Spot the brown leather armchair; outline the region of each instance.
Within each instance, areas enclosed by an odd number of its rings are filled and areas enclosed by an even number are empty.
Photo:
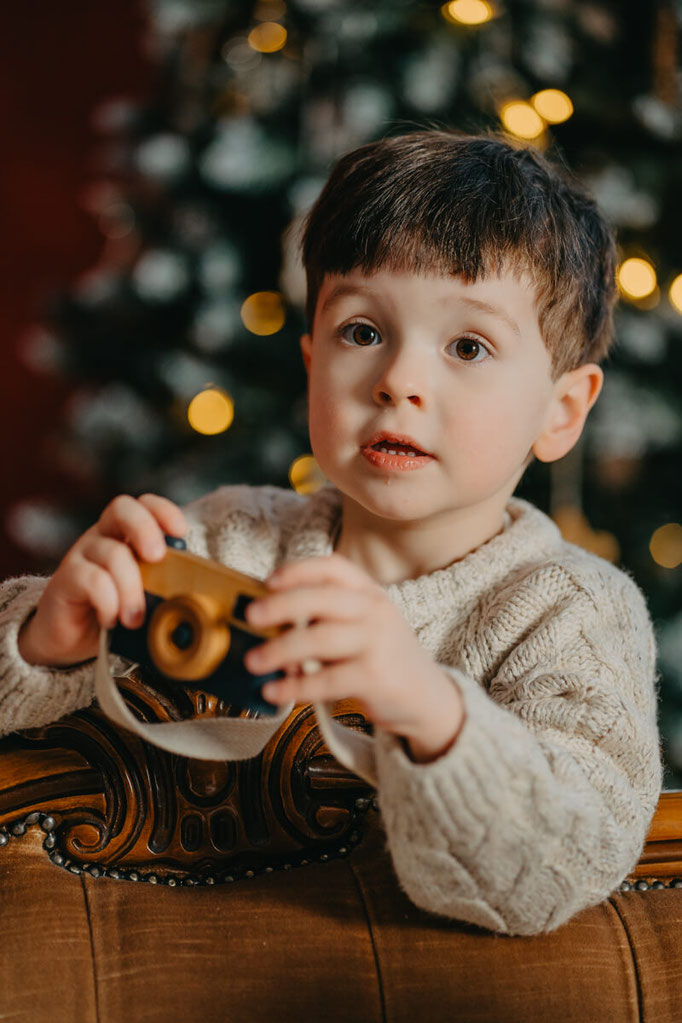
[[[298,707],[259,757],[236,765],[196,761],[167,754],[114,727],[94,706],[43,728],[11,735],[0,742],[0,897],[1,903],[0,1018],[37,1023],[123,1023],[307,1021],[470,1021],[655,1021],[682,1020],[682,985],[678,984],[682,898],[682,793],[664,792],[640,864],[619,892],[552,933],[534,937],[505,937],[423,913],[410,903],[395,881],[372,791],[327,754],[310,707]],[[140,676],[123,682],[128,705],[144,720],[174,720],[190,714],[229,714],[231,710],[206,694],[149,688]],[[367,725],[352,703],[339,703],[334,713],[352,728]]]

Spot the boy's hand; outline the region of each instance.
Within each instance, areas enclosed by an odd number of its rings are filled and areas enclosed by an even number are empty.
[[[168,499],[147,493],[138,499],[125,495],[116,497],[105,509],[97,522],[81,536],[67,553],[46,587],[34,614],[22,628],[19,638],[19,652],[28,663],[62,667],[96,657],[100,628],[112,628],[118,620],[127,627],[140,627],[145,613],[144,591],[137,557],[148,562],[160,561],[166,553],[164,534],[183,536],[187,530],[187,523],[181,510]]]
[[[266,582],[273,593],[247,606],[247,621],[260,627],[294,625],[279,636],[247,652],[245,666],[256,675],[278,670],[287,671],[287,678],[263,686],[263,697],[274,704],[324,702],[353,697],[361,703],[368,719],[385,730],[407,740],[413,759],[421,762],[435,759],[451,746],[460,729],[464,715],[462,699],[455,685],[420,645],[414,633],[387,595],[366,573],[338,553],[327,557],[310,559],[282,566]],[[319,661],[322,666],[311,675],[302,674],[299,665]]]

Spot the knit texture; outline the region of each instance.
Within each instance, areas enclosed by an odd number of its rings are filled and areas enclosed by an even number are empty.
[[[451,567],[385,588],[427,650],[448,672],[464,697],[466,719],[455,745],[434,764],[413,764],[399,740],[377,728],[375,750],[380,806],[396,874],[408,896],[426,910],[513,935],[551,931],[580,910],[603,900],[638,861],[661,786],[661,764],[656,719],[655,649],[651,624],[641,593],[626,573],[566,542],[550,519],[526,502],[512,498],[504,531]],[[329,554],[340,515],[340,495],[331,486],[308,498],[274,488],[224,487],[188,506],[190,549],[262,579],[285,560]],[[88,665],[69,671],[30,667],[18,656],[16,632],[38,600],[45,580],[10,580],[0,591],[0,709],[3,732],[41,724],[86,705],[92,700],[92,670]]]
[[[0,735],[21,728],[37,727],[55,720],[90,703],[93,699],[94,679],[92,664],[86,664],[71,670],[54,669],[27,664],[18,653],[18,633],[37,605],[48,580],[41,577],[27,576],[8,580],[0,586]]]

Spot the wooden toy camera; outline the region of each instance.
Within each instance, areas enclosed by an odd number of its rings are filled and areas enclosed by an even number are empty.
[[[184,540],[166,536],[168,551],[161,562],[140,564],[146,600],[147,612],[143,626],[131,630],[119,624],[110,633],[110,650],[172,681],[191,685],[214,694],[233,706],[272,715],[279,709],[263,699],[259,691],[265,682],[282,677],[281,672],[258,676],[251,674],[242,663],[248,649],[279,633],[279,628],[256,629],[245,621],[245,610],[250,601],[265,594],[267,588],[255,578],[186,551]]]

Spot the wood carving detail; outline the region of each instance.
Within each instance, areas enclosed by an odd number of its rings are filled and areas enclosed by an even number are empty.
[[[167,753],[116,727],[95,705],[43,728],[13,734],[0,742],[4,781],[0,786],[0,826],[38,812],[51,814],[55,820],[52,843],[70,863],[153,871],[161,877],[170,872],[199,878],[225,871],[237,874],[316,857],[359,840],[358,822],[372,794],[365,783],[340,766],[323,743],[312,707],[296,707],[259,756],[245,762],[213,762],[190,759]],[[190,715],[211,717],[236,714],[213,696],[170,685],[147,685],[141,673],[121,681],[121,691],[132,712],[145,721],[180,720]],[[368,729],[366,719],[349,700],[336,704],[334,716],[351,728]]]

